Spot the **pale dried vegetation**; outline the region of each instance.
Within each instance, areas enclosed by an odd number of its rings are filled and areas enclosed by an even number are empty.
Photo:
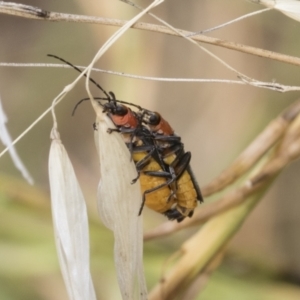
[[[96,123],[95,140],[100,162],[100,171],[101,177],[98,193],[98,203],[99,213],[104,224],[113,231],[115,240],[114,254],[120,291],[123,299],[140,299],[163,300],[179,298],[186,299],[186,293],[193,287],[193,297],[198,294],[211,273],[221,262],[224,249],[233,236],[282,170],[300,156],[300,102],[296,101],[269,124],[239,156],[231,165],[207,185],[202,187],[203,197],[216,196],[217,200],[198,209],[193,217],[181,223],[167,221],[143,235],[145,241],[166,236],[192,226],[199,230],[185,241],[174,255],[172,267],[166,272],[148,295],[144,276],[142,258],[143,245],[142,218],[136,216],[140,206],[140,189],[138,185],[132,185],[126,179],[135,177],[135,168],[125,145],[118,133],[107,134],[107,128],[114,127],[109,118],[102,114],[101,109],[91,101],[96,114]],[[86,205],[72,166],[58,133],[54,107],[73,87],[83,75],[82,74],[58,96],[49,110],[53,113],[54,126],[51,135],[52,143],[49,161],[49,171],[53,220],[57,250],[62,272],[70,299],[96,299],[89,266],[89,231]],[[44,11],[38,8],[0,1],[0,13],[47,21],[89,22],[99,24],[107,24],[121,27],[99,51],[91,63],[83,72],[89,76],[95,63],[125,31],[131,27],[183,37],[182,43],[191,42],[202,50],[209,52],[199,42],[207,43],[300,66],[300,58],[285,55],[200,35],[193,36],[192,33],[174,28],[162,20],[150,15],[161,22],[164,26],[138,22],[144,15],[164,0],[156,0],[129,22],[117,20],[64,14]],[[210,53],[215,58],[239,77],[239,83],[282,92],[300,89],[296,86],[289,86],[278,83],[258,81],[237,71],[219,58]],[[299,1],[277,1],[274,8],[274,1],[253,1],[281,11],[288,16],[298,21],[300,9]],[[93,98],[89,89],[88,79],[85,86],[89,97]],[[196,280],[202,280],[197,289],[192,284]],[[127,167],[119,169],[120,165]]]

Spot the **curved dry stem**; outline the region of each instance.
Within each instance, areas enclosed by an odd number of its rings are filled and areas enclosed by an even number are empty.
[[[240,21],[258,14],[272,10],[272,8],[267,8],[261,10],[252,12],[237,18],[221,24],[216,26],[215,27],[200,31],[193,34],[193,36],[196,35],[202,34],[209,33],[235,23]]]
[[[300,125],[298,126],[299,115],[300,111],[300,100],[294,103],[269,124],[267,127],[255,140],[236,160],[231,166],[224,171],[214,180],[202,189],[203,197],[208,196],[220,191],[233,183],[251,169],[259,160],[264,155],[284,136],[283,140],[278,149],[278,159],[274,159],[270,165],[266,165],[258,175],[252,178],[243,185],[232,192],[227,194],[217,201],[204,206],[195,213],[193,218],[184,220],[182,223],[168,222],[162,224],[144,235],[144,240],[148,240],[168,235],[187,227],[203,224],[214,216],[223,212],[243,202],[245,198],[252,194],[263,185],[268,178],[273,176],[292,160],[299,157],[297,140],[300,133],[296,130],[300,130]]]
[[[279,145],[275,147],[271,156],[266,154],[263,161],[257,169],[245,179],[243,185],[232,192],[228,197],[224,198],[226,200],[232,197],[240,204],[210,219],[197,233],[184,243],[178,252],[181,256],[169,273],[164,276],[154,288],[149,295],[149,300],[166,300],[173,299],[189,287],[199,275],[204,271],[206,267],[220,252],[237,231],[251,212],[253,208],[261,199],[273,181],[282,169],[288,164],[300,156],[300,117],[299,114],[286,131],[285,135]]]
[[[207,197],[215,193],[220,191],[225,188],[230,184],[234,182],[249,170],[271,147],[279,140],[286,130],[291,123],[297,117],[300,112],[300,100],[294,103],[284,111],[266,127],[264,131],[257,136],[257,137],[233,163],[216,178],[203,188],[202,192],[205,197]]]
[[[263,191],[256,193],[247,199],[247,201],[236,207],[223,213],[208,221],[203,228],[183,244],[178,252],[182,255],[170,271],[170,272],[160,279],[158,283],[149,294],[149,300],[169,300],[173,299],[187,289],[201,273],[205,271],[205,267],[216,257],[242,224],[244,220],[258,200],[261,198]]]
[[[122,20],[107,18],[60,13],[47,11],[37,7],[26,5],[9,2],[0,1],[0,13],[26,18],[44,21],[59,21],[106,25],[120,27],[124,26],[127,22]],[[195,41],[214,45],[248,54],[271,59],[290,64],[300,66],[300,58],[282,54],[262,49],[249,46],[202,35],[190,37]],[[148,23],[138,22],[132,26],[132,28],[149,31],[167,34],[175,36],[180,36],[180,35],[167,27]],[[177,29],[182,34],[186,36],[191,36],[193,32]]]

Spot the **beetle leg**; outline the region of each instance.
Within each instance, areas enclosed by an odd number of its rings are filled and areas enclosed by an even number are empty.
[[[176,135],[158,135],[158,134],[154,136],[154,138],[156,141],[169,142],[179,142],[181,141],[181,137]]]
[[[180,177],[188,167],[190,162],[191,157],[191,153],[190,152],[186,152],[181,156],[177,156],[173,162],[172,162],[170,166],[175,169],[176,178],[179,179]]]
[[[169,220],[174,220],[176,219],[178,223],[184,220],[186,216],[185,216],[176,208],[168,210],[163,214],[167,216]],[[192,218],[191,217],[193,216],[194,210],[193,210],[188,213],[188,217]]]
[[[118,128],[108,128],[107,131],[107,133],[111,134],[113,132],[120,132],[120,129]]]
[[[136,146],[132,149],[133,153],[137,153],[141,152],[152,151],[152,153],[154,152],[155,148],[155,146],[151,145],[143,145],[139,146]]]
[[[176,144],[171,146],[167,148],[160,148],[160,151],[164,159],[173,154],[174,154],[178,157],[181,157],[184,153],[183,145],[181,142],[180,144]]]
[[[138,216],[140,216],[144,207],[146,199],[146,196],[144,191],[142,198],[142,203],[139,211]]]
[[[185,171],[187,171],[191,178],[192,182],[197,194],[197,200],[201,203],[204,201],[202,196],[201,191],[198,184],[193,172],[189,164],[190,162],[191,157],[191,153],[189,152],[185,152],[181,157],[177,156],[175,160],[171,163],[171,166],[175,169],[176,177],[178,180],[180,177],[184,172]]]
[[[168,178],[173,178],[171,174],[167,172],[163,171],[145,171],[143,172],[142,173],[149,176],[157,177]],[[166,185],[167,185],[167,181],[166,183],[163,184]]]
[[[195,190],[197,195],[197,200],[201,203],[203,203],[204,202],[202,194],[200,188],[193,172],[190,166],[188,166],[187,169],[188,174],[189,174],[193,184]]]
[[[139,179],[141,171],[148,163],[149,165],[149,162],[152,157],[152,153],[154,150],[153,148],[144,158],[139,161],[135,163],[138,174],[137,177],[132,180],[131,184],[133,184]]]
[[[166,182],[155,187],[151,189],[144,191],[142,199],[142,202],[138,216],[139,215],[140,215],[143,209],[146,199],[146,194],[148,194],[160,189],[166,186],[168,186],[175,181],[177,177],[173,177],[171,173],[171,178],[167,181]],[[154,172],[156,171],[151,171],[147,172],[147,171],[143,173],[146,174],[150,176],[156,176],[167,177],[165,178],[170,177],[170,173],[161,171]],[[169,202],[172,196],[176,193],[176,188],[174,192],[174,190],[175,189],[171,188],[171,192],[167,200]]]
[[[177,220],[177,222],[182,222],[180,221],[184,220],[185,216],[184,216],[175,208],[173,209],[168,210],[163,214],[166,215],[169,220]]]
[[[154,150],[153,148],[147,155],[140,160],[136,162],[135,163],[135,164],[138,174],[141,172],[142,169],[148,165],[152,157],[152,154]],[[148,150],[144,150],[144,146],[143,149],[138,149],[138,151],[137,152],[135,147],[133,150],[133,153],[136,153],[140,151],[143,152],[147,151]],[[139,174],[138,177],[131,182],[134,183],[138,180]]]
[[[155,191],[160,189],[168,185],[169,185],[168,180],[167,182],[159,185],[151,189],[144,191],[142,198],[142,202],[139,212],[138,216],[139,214],[140,216],[143,209],[146,199],[146,194],[148,194]],[[173,180],[172,178],[171,180]]]
[[[171,188],[171,192],[168,198],[167,199],[167,203],[170,201],[173,196],[176,196],[176,190],[175,190]]]

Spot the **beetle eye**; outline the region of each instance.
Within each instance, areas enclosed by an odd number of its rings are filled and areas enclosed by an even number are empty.
[[[150,125],[158,125],[161,119],[159,114],[155,112],[154,112],[150,114],[148,121]]]
[[[104,103],[104,108],[103,112],[109,112],[114,115],[123,116],[127,114],[128,110],[125,106],[121,105],[116,105],[116,103],[114,102],[109,102],[105,104]]]
[[[123,116],[127,114],[128,110],[125,106],[121,105],[117,105],[115,106],[115,110],[114,112],[116,115]]]

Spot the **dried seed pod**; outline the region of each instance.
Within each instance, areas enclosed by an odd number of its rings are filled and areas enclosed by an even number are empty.
[[[62,144],[57,131],[53,128],[51,136],[52,140],[49,158],[49,175],[51,194],[51,200],[52,212],[56,245],[61,269],[68,293],[70,299],[74,300],[87,299],[96,299],[89,267],[89,237],[88,220],[86,206],[84,198],[65,148]]]
[[[130,159],[130,153],[121,136],[118,132],[107,133],[108,129],[114,128],[114,125],[109,117],[102,113],[102,109],[96,103],[95,107],[97,115],[95,126],[95,140],[100,162],[100,181],[98,191],[98,205],[99,213],[104,224],[113,231],[115,240],[114,253],[119,285],[123,299],[147,299],[147,292],[143,270],[143,262],[142,257],[143,247],[142,224],[142,216],[138,216],[141,200],[140,184],[131,184],[132,178],[136,177],[136,169],[134,164]]]

